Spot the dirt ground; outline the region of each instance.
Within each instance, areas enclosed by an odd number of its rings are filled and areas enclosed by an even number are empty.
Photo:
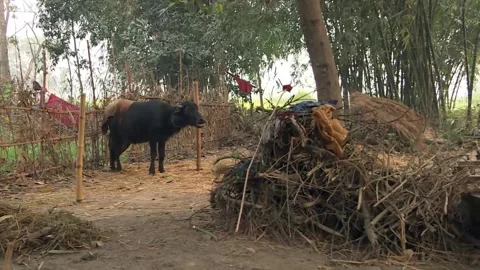
[[[214,177],[210,169],[213,161],[219,156],[221,152],[209,152],[202,162],[204,169],[198,173],[195,169],[195,160],[173,161],[166,162],[166,174],[148,175],[148,164],[144,163],[124,164],[124,171],[117,173],[106,171],[87,171],[85,177],[85,200],[79,204],[74,203],[75,195],[75,177],[70,177],[50,182],[40,180],[2,198],[13,203],[21,203],[40,211],[54,207],[72,211],[76,216],[92,221],[98,226],[110,229],[116,232],[116,236],[105,242],[102,247],[92,250],[84,250],[74,254],[52,255],[41,257],[32,257],[21,265],[15,265],[13,269],[42,269],[46,270],[95,269],[245,269],[253,270],[268,269],[366,269],[374,270],[387,269],[427,269],[426,265],[410,265],[405,267],[378,262],[373,265],[333,262],[331,258],[323,254],[319,254],[307,245],[299,247],[289,247],[263,239],[257,241],[230,234],[220,230],[211,231],[218,239],[203,231],[194,229],[188,219],[196,211],[208,206],[209,193]],[[211,222],[211,216],[206,213],[192,219],[193,225],[206,229]],[[451,268],[444,265],[432,269],[459,269],[458,266]]]

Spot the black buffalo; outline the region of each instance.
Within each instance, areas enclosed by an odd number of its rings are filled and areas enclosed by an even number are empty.
[[[121,171],[120,156],[131,144],[136,144],[149,142],[150,148],[151,160],[148,174],[155,175],[155,167],[154,163],[158,150],[159,160],[159,172],[164,173],[165,146],[168,139],[185,127],[190,126],[201,128],[206,123],[198,110],[198,106],[193,102],[189,101],[185,101],[180,104],[175,106],[156,100],[142,102],[133,102],[123,107],[112,110],[111,105],[108,109],[111,114],[107,116],[102,125],[102,133],[105,134],[110,129],[109,139],[110,161],[110,168],[114,171]],[[115,168],[115,161],[117,165]]]

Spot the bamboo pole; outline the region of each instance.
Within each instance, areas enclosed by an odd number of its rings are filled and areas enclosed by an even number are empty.
[[[181,95],[183,94],[182,89],[182,85],[183,80],[182,77],[182,51],[180,48],[178,52],[179,56],[179,70],[178,87],[178,91]]]
[[[5,255],[3,266],[3,270],[10,270],[12,265],[12,261],[14,245],[14,242],[9,242],[7,246],[6,254]]]
[[[130,65],[128,62],[125,62],[125,67],[127,78],[127,85],[129,94],[132,94],[133,90],[132,89],[132,77]]]
[[[91,53],[90,51],[91,49],[89,41],[87,39],[87,48],[89,64],[90,76],[92,90],[93,100],[93,106],[95,110],[96,108],[96,96],[94,80],[93,74],[93,70],[91,58]]]
[[[92,63],[91,58],[91,49],[89,41],[87,39],[87,48],[89,64],[90,76],[91,85],[92,89],[93,101],[93,108],[97,110],[96,94],[94,80]],[[93,139],[93,159],[96,167],[98,164],[99,158],[97,157],[101,154],[98,151],[98,139],[96,135]],[[99,123],[97,118],[97,114],[94,114],[95,128],[95,133],[99,133]]]
[[[47,80],[46,61],[46,54],[45,47],[43,47],[42,52],[43,70],[43,83],[42,88],[40,92],[40,107],[42,107],[43,108],[45,104],[45,93],[47,85]]]
[[[137,96],[136,92],[134,95],[134,89],[132,85],[133,80],[132,75],[131,66],[129,62],[125,62],[125,67],[127,78],[128,92],[126,96],[124,98],[130,97]],[[128,155],[131,160],[132,157],[132,151],[137,147],[133,146],[128,150]]]
[[[40,108],[45,108],[45,96],[47,89],[47,71],[46,54],[45,45],[42,50],[43,77],[42,88],[40,92]],[[40,114],[41,124],[41,134],[40,132],[41,139],[44,139],[45,137],[46,122],[45,119],[44,114]],[[40,164],[44,165],[43,164],[44,158],[45,148],[44,144],[40,144]]]
[[[81,202],[83,198],[83,161],[85,133],[85,100],[86,96],[84,92],[81,95],[80,119],[79,124],[78,140],[77,163],[77,177],[76,200],[77,202]]]
[[[197,171],[200,171],[201,169],[201,130],[200,128],[196,128],[196,138],[197,158]],[[194,81],[193,86],[194,86],[193,93],[193,98],[198,107],[200,107],[199,92],[198,81]]]
[[[258,82],[259,92],[260,102],[260,106],[263,110],[264,107],[263,100],[263,91],[261,83],[261,78],[260,71],[258,71],[257,74]]]

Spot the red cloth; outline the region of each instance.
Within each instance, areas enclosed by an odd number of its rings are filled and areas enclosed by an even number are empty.
[[[285,91],[289,92],[294,88],[290,85],[292,84],[286,84],[288,85],[283,85],[282,87],[283,91]]]
[[[251,93],[252,89],[254,86],[247,81],[244,80],[240,78],[240,77],[229,72],[227,72],[228,74],[232,76],[237,83],[239,87],[239,92],[242,93]]]
[[[71,114],[61,113],[57,113],[53,112],[51,113],[52,117],[63,124],[67,126],[78,126],[80,108],[79,107],[68,102],[51,93],[47,102],[45,105],[45,108],[55,111],[64,112],[71,112]]]

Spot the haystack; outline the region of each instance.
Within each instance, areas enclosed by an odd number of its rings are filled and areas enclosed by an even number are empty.
[[[412,109],[398,102],[389,99],[372,97],[358,92],[350,93],[350,101],[351,105],[349,114],[354,122],[360,130],[356,134],[360,137],[367,137],[369,143],[381,143],[383,139],[388,138],[387,134],[396,134],[402,143],[411,145],[413,142],[418,147],[423,148],[423,139],[427,137],[431,138],[436,132],[430,127],[425,119],[418,113]]]
[[[460,228],[458,205],[460,196],[466,187],[467,172],[463,171],[453,174],[455,160],[449,159],[442,160],[428,153],[417,153],[411,154],[397,153],[397,158],[381,145],[368,145],[353,124],[350,136],[354,138],[345,145],[341,144],[343,154],[339,154],[327,147],[328,143],[312,116],[312,107],[305,106],[300,110],[278,111],[264,134],[256,157],[245,159],[225,172],[221,182],[217,183],[211,194],[212,207],[219,210],[220,214],[233,229],[236,224],[241,204],[244,206],[239,229],[246,233],[278,237],[281,241],[303,239],[316,248],[319,241],[329,241],[332,250],[342,250],[348,247],[361,246],[371,257],[408,254],[413,251],[424,256],[430,254],[435,250],[456,250],[467,227]],[[385,120],[376,124],[381,126],[390,120],[390,128],[408,139],[419,135],[418,124],[406,125],[395,124],[391,116],[377,116]],[[413,122],[414,112],[404,111],[409,118],[405,122]],[[252,163],[244,193],[244,187],[250,162]],[[246,198],[242,204],[243,193]],[[392,108],[398,105],[390,104]]]
[[[24,208],[8,205],[4,203],[0,203],[0,249],[5,252],[8,242],[15,242],[14,256],[33,253],[51,253],[53,250],[60,251],[88,248],[95,247],[101,244],[108,232],[100,229],[96,227],[90,222],[82,220],[68,212],[61,210],[54,210],[43,213],[37,213]]]

